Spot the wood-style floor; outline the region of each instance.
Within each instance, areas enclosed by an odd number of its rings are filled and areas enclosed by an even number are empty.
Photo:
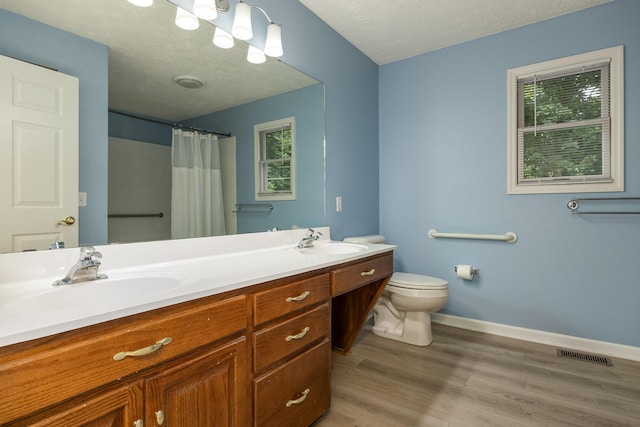
[[[363,330],[348,356],[332,354],[332,408],[312,427],[446,426],[450,427],[501,426],[510,427],[529,426],[640,426],[640,363],[613,358],[613,367],[557,357],[553,347],[433,324],[434,341],[429,347],[418,347],[375,336],[369,329]]]

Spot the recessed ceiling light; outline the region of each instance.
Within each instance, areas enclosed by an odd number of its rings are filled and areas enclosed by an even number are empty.
[[[206,82],[200,78],[196,76],[190,75],[179,75],[172,78],[173,82],[179,86],[190,89],[197,89],[202,87],[206,85]]]

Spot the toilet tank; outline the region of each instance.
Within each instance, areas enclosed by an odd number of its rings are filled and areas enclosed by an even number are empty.
[[[352,243],[362,243],[385,244],[385,237],[381,235],[366,235],[364,236],[347,237],[342,241]]]

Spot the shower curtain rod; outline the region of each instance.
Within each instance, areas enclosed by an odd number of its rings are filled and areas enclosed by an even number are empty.
[[[171,122],[148,118],[130,113],[109,109],[108,111],[111,113],[129,117],[157,124],[178,128],[182,130],[193,131],[204,133],[208,133],[217,135],[230,137],[232,133],[224,133],[212,130],[203,129]]]

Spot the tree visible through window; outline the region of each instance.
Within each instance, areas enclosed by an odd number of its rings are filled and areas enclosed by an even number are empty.
[[[608,65],[589,72],[571,73],[558,77],[539,80],[535,78],[522,81],[522,101],[524,105],[524,112],[519,118],[519,131],[524,153],[522,179],[529,179],[564,177],[601,177],[608,180],[608,171],[603,171],[609,149],[608,69]],[[605,87],[603,92],[603,78]]]
[[[288,200],[295,199],[294,148],[294,122],[293,117],[281,120],[259,124],[254,127],[255,138],[256,168],[256,200]]]
[[[509,71],[510,87],[510,125],[515,121],[509,133],[510,165],[510,193],[545,192],[622,191],[622,116],[621,69],[621,47],[605,50],[521,68]],[[598,184],[589,188],[588,184]]]

